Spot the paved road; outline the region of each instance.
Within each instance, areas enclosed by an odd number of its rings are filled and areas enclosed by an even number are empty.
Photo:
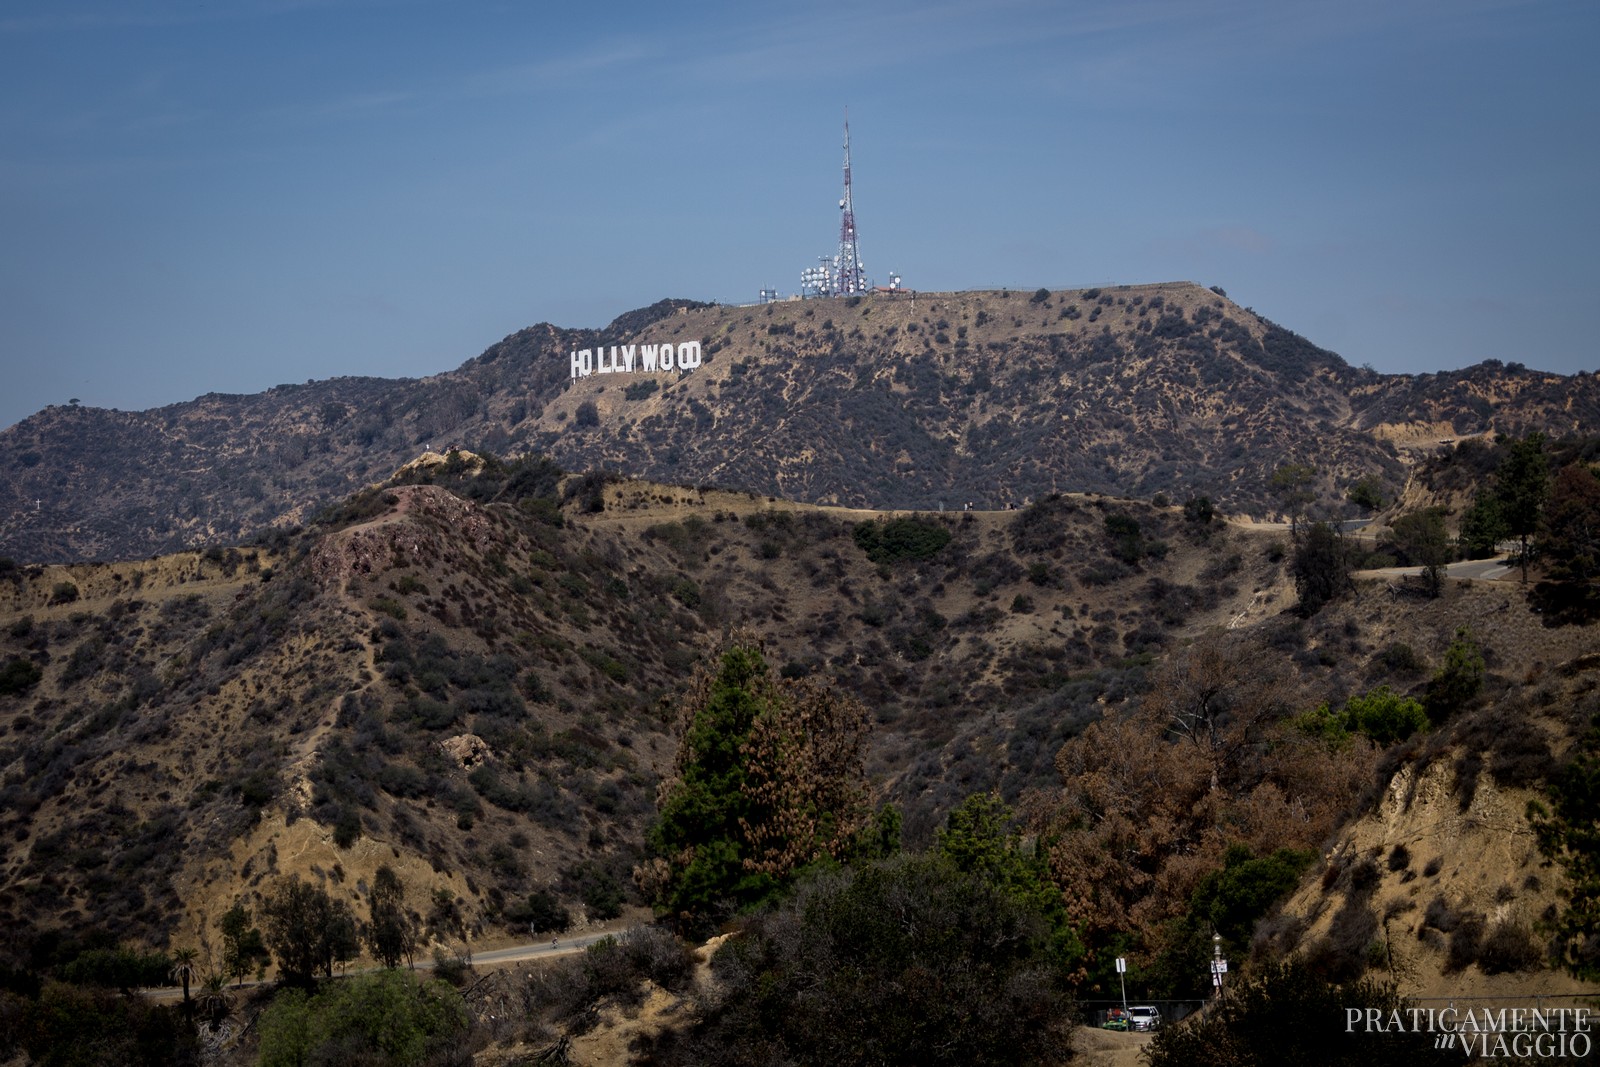
[[[552,942],[536,942],[490,951],[474,952],[473,966],[488,966],[568,955],[582,951],[590,945],[607,937],[615,936],[623,932],[619,929],[593,933],[571,938],[562,938]],[[432,967],[431,959],[426,966]]]
[[[627,928],[621,926],[573,937],[564,937],[551,941],[540,940],[493,950],[473,952],[472,965],[477,968],[496,967],[512,963],[551,959],[563,956],[577,954],[596,942],[622,933]],[[182,989],[176,986],[141,990],[143,996],[154,1001],[181,1001]],[[431,970],[434,965],[432,958],[417,958],[415,965],[417,970]],[[263,985],[276,985],[275,981],[258,982],[246,981],[241,988],[248,989]],[[375,966],[350,970],[349,974],[366,973],[382,969]],[[201,989],[198,983],[191,983],[191,996],[195,996]],[[231,984],[227,988],[232,991],[241,987]]]
[[[1445,579],[1490,580],[1501,580],[1511,577],[1519,577],[1521,572],[1504,558],[1500,559],[1464,561],[1449,564],[1445,571]],[[1421,575],[1422,567],[1402,567],[1398,568],[1387,568],[1357,572],[1359,577],[1392,577]]]

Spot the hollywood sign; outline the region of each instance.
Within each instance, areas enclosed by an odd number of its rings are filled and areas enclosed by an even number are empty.
[[[688,341],[676,345],[668,344],[615,345],[593,349],[574,350],[571,354],[571,378],[585,377],[594,374],[660,372],[696,369],[702,364],[701,345],[700,341]]]

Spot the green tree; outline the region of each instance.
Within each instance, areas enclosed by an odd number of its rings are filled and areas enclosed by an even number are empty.
[[[432,937],[441,941],[459,940],[470,955],[466,919],[454,894],[446,888],[440,887],[434,890],[427,920],[427,929]]]
[[[1442,508],[1428,508],[1401,516],[1393,524],[1393,541],[1409,564],[1422,567],[1422,578],[1424,589],[1430,597],[1438,597],[1442,591],[1446,567],[1450,559],[1450,547]]]
[[[1144,555],[1146,546],[1142,534],[1140,523],[1135,519],[1125,514],[1113,514],[1105,517],[1104,524],[1106,534],[1111,543],[1113,556],[1119,560],[1130,565],[1136,564]]]
[[[1475,496],[1473,504],[1463,516],[1458,537],[1458,543],[1464,556],[1469,559],[1485,559],[1497,556],[1499,543],[1511,535],[1503,515],[1499,499],[1492,491],[1480,490]]]
[[[318,973],[332,977],[334,962],[351,958],[358,949],[353,916],[346,901],[333,899],[320,887],[303,882],[296,876],[280,881],[262,905],[265,940],[277,960],[282,980],[289,985],[309,987]]]
[[[298,989],[282,992],[260,1018],[260,1067],[301,1067],[308,1064],[367,1063],[404,1067],[444,1061],[438,1057],[466,1031],[470,1020],[460,995],[444,981],[416,978],[405,972],[385,971],[356,976],[327,986],[312,996]]]
[[[902,849],[903,815],[894,804],[886,804],[862,825],[845,859],[853,863],[866,863],[887,859],[899,854]]]
[[[1382,481],[1374,475],[1366,475],[1352,484],[1347,493],[1347,500],[1358,507],[1369,513],[1380,510],[1385,504]]]
[[[186,1017],[190,1012],[191,1007],[190,992],[191,980],[198,975],[198,950],[191,947],[185,947],[174,951],[171,955],[173,976],[181,982],[183,993],[183,1005]]]
[[[1222,868],[1206,875],[1192,891],[1185,915],[1173,923],[1166,934],[1166,946],[1150,975],[1168,995],[1203,997],[1211,992],[1209,964],[1214,952],[1213,937],[1220,937],[1219,948],[1228,959],[1247,958],[1257,922],[1298,884],[1301,874],[1316,857],[1315,851],[1280,848],[1268,855],[1255,858],[1247,845],[1234,844],[1225,852]]]
[[[1038,848],[1035,841],[1024,837],[1016,825],[1013,811],[994,794],[974,794],[948,814],[945,826],[938,831],[934,851],[965,874],[978,876],[1046,921],[1051,928],[1054,957],[1067,964],[1082,956],[1082,946],[1070,923],[1061,891],[1052,879],[1046,850]]]
[[[1537,545],[1539,554],[1551,561],[1555,578],[1576,583],[1590,582],[1600,577],[1600,480],[1592,470],[1580,464],[1569,464],[1557,473],[1541,521]]]
[[[1335,528],[1328,523],[1318,522],[1307,528],[1303,535],[1297,538],[1290,568],[1298,597],[1297,612],[1306,617],[1316,614],[1326,605],[1352,589],[1349,554],[1343,538]]]
[[[1545,439],[1543,434],[1534,432],[1519,440],[1512,441],[1496,472],[1496,494],[1508,533],[1520,541],[1522,581],[1527,581],[1530,538],[1536,533],[1549,485],[1549,462],[1543,450]]]
[[[236,902],[220,920],[219,927],[223,937],[223,969],[225,974],[242,984],[242,978],[270,957],[260,932],[252,923],[250,913],[241,902]]]
[[[659,814],[648,835],[657,859],[640,872],[660,911],[682,924],[702,924],[713,914],[754,904],[774,893],[797,869],[825,857],[846,856],[868,815],[863,763],[867,713],[860,704],[809,679],[779,679],[753,642],[737,638],[720,656],[714,670],[701,670],[680,704],[680,737],[675,776],[662,788]]]
[[[1068,1056],[1072,1012],[1064,967],[1051,951],[1048,923],[979,875],[963,873],[942,857],[904,855],[862,868],[827,871],[802,884],[792,900],[751,922],[742,937],[728,942],[713,958],[714,990],[699,1024],[656,1063],[737,1065],[828,1064],[832,1067],[986,1067],[1060,1063]]]
[[[1424,696],[1424,708],[1431,722],[1441,722],[1462,708],[1481,691],[1486,671],[1486,664],[1481,651],[1469,628],[1460,627],[1446,653],[1444,662],[1429,683]]]
[[[1560,866],[1566,876],[1565,905],[1553,924],[1563,966],[1579,979],[1600,981],[1600,715],[1596,715],[1566,764],[1546,788],[1550,806],[1530,801],[1528,815],[1545,859]]]
[[[380,866],[375,873],[369,893],[369,922],[366,929],[366,940],[374,958],[387,968],[397,967],[402,960],[412,961],[416,943],[416,930],[411,917],[405,907],[404,886],[391,867],[386,864]]]
[[[358,957],[361,950],[360,927],[349,904],[341,900],[333,900],[330,926],[327,935],[327,956],[323,971],[331,977],[333,963],[339,963],[343,974],[343,965]]]
[[[1270,478],[1269,487],[1290,520],[1292,535],[1296,535],[1307,508],[1316,499],[1315,488],[1316,469],[1311,465],[1300,463],[1289,463],[1277,468]]]
[[[1292,724],[1297,731],[1320,742],[1333,751],[1342,751],[1348,747],[1350,740],[1350,732],[1347,718],[1343,712],[1335,712],[1326,701],[1315,708],[1294,717]]]
[[[233,1005],[226,988],[227,976],[214,971],[206,976],[201,986],[201,993],[197,1000],[197,1006],[200,1014],[215,1028],[231,1014]]]

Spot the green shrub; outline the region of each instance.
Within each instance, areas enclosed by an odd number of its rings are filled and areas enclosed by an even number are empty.
[[[1071,1025],[1065,962],[1052,958],[1045,921],[976,873],[962,873],[945,859],[903,855],[883,862],[821,875],[783,907],[752,922],[742,937],[728,942],[712,960],[723,991],[706,1008],[692,1031],[666,1037],[657,1064],[740,1064],[805,1063],[833,1065],[902,1064],[973,1067],[1061,1063],[1067,1057]],[[906,921],[907,908],[915,908],[916,921]]]
[[[362,825],[359,812],[350,807],[340,807],[333,823],[333,839],[336,846],[341,849],[348,849],[359,839]]]
[[[684,576],[680,576],[672,581],[669,591],[671,595],[686,607],[692,610],[696,609],[700,606],[702,601],[700,588],[694,581]]]
[[[49,982],[35,1001],[3,992],[0,999],[0,1054],[17,1056],[8,1062],[30,1062],[49,1067],[86,1067],[113,1063],[121,1067],[164,1067],[201,1062],[193,1026],[185,1022],[179,1006],[157,1007],[140,998],[120,996],[105,990]]]
[[[0,671],[0,696],[21,694],[30,689],[42,679],[42,670],[30,660],[19,657],[9,660]]]
[[[1390,645],[1378,658],[1378,662],[1389,671],[1402,674],[1419,672],[1425,665],[1419,656],[1408,644],[1397,642]]]
[[[1388,686],[1381,686],[1365,696],[1352,698],[1346,703],[1345,714],[1347,728],[1365,735],[1381,746],[1387,746],[1414,733],[1428,729],[1430,723],[1422,702],[1395,694]]]
[[[1364,980],[1338,985],[1321,978],[1301,961],[1292,960],[1269,967],[1250,979],[1230,976],[1230,992],[1197,1018],[1159,1031],[1149,1047],[1150,1067],[1234,1067],[1245,1064],[1270,1064],[1280,1067],[1420,1067],[1462,1062],[1460,1048],[1436,1049],[1433,1034],[1370,1031],[1344,1026],[1348,1010],[1377,1010],[1385,1019],[1412,1006],[1390,984]]]
[[[1350,734],[1347,716],[1334,710],[1325,702],[1316,708],[1295,717],[1292,721],[1293,726],[1302,733],[1315,738],[1335,749],[1343,748],[1348,742]]]
[[[530,932],[560,933],[571,925],[570,913],[557,896],[547,888],[540,888],[529,894],[526,900],[514,903],[506,908],[504,915],[509,922],[519,925],[526,925]]]
[[[413,593],[418,593],[426,595],[430,592],[427,585],[415,576],[410,574],[404,574],[396,581],[395,590],[401,595],[409,595]]]
[[[1187,499],[1183,506],[1183,513],[1186,521],[1202,526],[1209,525],[1216,517],[1215,507],[1209,497],[1203,496],[1195,496]]]
[[[407,617],[407,610],[403,604],[391,597],[375,597],[368,603],[368,607],[374,611],[391,617],[398,621],[404,621]]]
[[[1546,955],[1529,928],[1518,922],[1507,920],[1495,925],[1483,939],[1479,947],[1478,962],[1480,969],[1487,974],[1496,974],[1539,970]]]
[[[1347,493],[1347,501],[1366,511],[1372,512],[1383,508],[1385,501],[1382,490],[1382,481],[1375,476],[1369,474],[1351,485]]]
[[[130,992],[136,989],[166,986],[170,980],[172,961],[164,952],[149,953],[125,947],[112,949],[90,949],[60,969],[62,979],[72,984],[93,986]]]
[[[890,564],[903,560],[932,558],[952,540],[952,533],[942,523],[913,516],[904,516],[885,521],[860,523],[853,529],[853,539],[873,563]]]
[[[304,1064],[349,1062],[417,1065],[434,1061],[468,1029],[468,1013],[459,993],[443,981],[418,978],[404,971],[390,970],[356,976],[327,986],[311,997],[299,990],[281,992],[260,1019],[260,1064],[264,1067],[299,1067]]]

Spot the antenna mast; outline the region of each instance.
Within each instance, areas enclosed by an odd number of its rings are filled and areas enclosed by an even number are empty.
[[[864,265],[859,255],[852,199],[848,115],[846,110],[844,134],[843,197],[840,201],[841,217],[840,243],[837,264],[837,283],[835,291],[840,294],[853,294],[865,292],[868,288]]]

